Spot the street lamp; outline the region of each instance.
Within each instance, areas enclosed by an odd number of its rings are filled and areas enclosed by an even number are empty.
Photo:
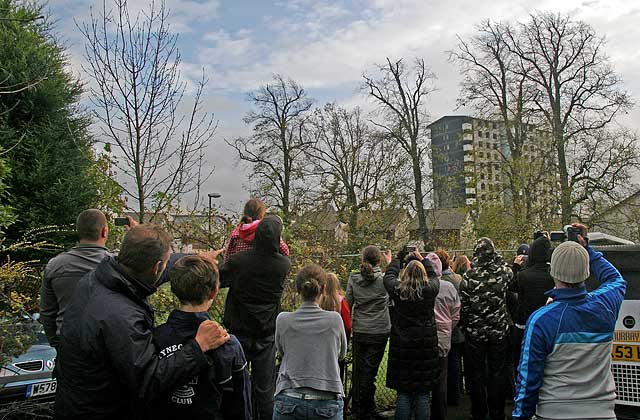
[[[216,198],[220,198],[222,195],[219,193],[215,192],[213,193],[209,193],[208,196],[209,200],[208,205],[208,240],[210,247],[211,245],[211,226],[212,222],[211,218],[212,208],[212,199]]]

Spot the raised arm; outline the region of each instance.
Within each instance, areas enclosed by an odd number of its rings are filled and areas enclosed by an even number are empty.
[[[383,281],[385,288],[390,295],[393,293],[399,281],[398,279],[401,268],[401,263],[398,258],[394,258],[389,264],[384,274]]]
[[[609,261],[604,258],[602,253],[596,251],[588,245],[586,248],[589,254],[590,262],[590,269],[596,278],[600,282],[600,286],[590,294],[601,300],[605,306],[614,313],[616,318],[618,313],[626,292],[626,282],[620,273]]]

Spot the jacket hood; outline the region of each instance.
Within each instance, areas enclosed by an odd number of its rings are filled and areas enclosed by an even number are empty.
[[[383,274],[381,269],[378,265],[373,268],[373,279],[368,279],[363,276],[359,271],[352,273],[353,279],[355,283],[361,286],[367,286],[372,284],[378,279],[383,279]]]
[[[481,266],[491,264],[501,265],[503,262],[502,256],[496,251],[495,246],[492,240],[486,237],[483,237],[478,240],[474,249],[473,258],[473,266]]]
[[[259,222],[255,234],[255,239],[254,248],[257,252],[265,254],[273,254],[279,252],[282,229],[282,223],[280,217],[269,215]]]
[[[442,264],[437,254],[433,253],[428,253],[425,258],[430,262],[437,277],[440,279],[443,273],[442,270]]]
[[[96,267],[95,274],[97,280],[109,289],[125,294],[134,299],[145,301],[146,298],[155,292],[157,288],[146,284],[142,281],[133,278],[117,261],[117,257],[110,256],[104,260]]]
[[[551,256],[551,244],[548,238],[544,237],[540,237],[534,241],[531,245],[529,252],[529,264],[543,263],[544,264],[550,262]]]
[[[248,242],[252,242],[254,240],[256,231],[259,224],[260,224],[260,220],[257,220],[251,223],[241,224],[238,228],[238,233],[240,238]]]

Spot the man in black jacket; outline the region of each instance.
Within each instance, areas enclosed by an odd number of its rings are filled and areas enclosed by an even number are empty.
[[[543,236],[535,240],[530,246],[529,253],[528,262],[524,269],[518,271],[514,286],[514,290],[517,294],[517,308],[514,319],[515,327],[515,343],[518,351],[514,351],[514,360],[516,368],[519,364],[521,343],[523,338],[526,323],[530,315],[538,309],[546,304],[547,300],[546,291],[553,289],[555,285],[553,279],[550,274],[551,244],[548,238]]]
[[[80,213],[75,224],[79,239],[78,245],[50,260],[45,269],[41,287],[40,302],[40,322],[42,323],[49,342],[52,347],[58,347],[59,337],[65,311],[73,296],[78,281],[87,273],[93,271],[96,267],[109,253],[105,246],[108,238],[108,227],[106,217],[99,209],[88,209]]]
[[[79,281],[74,297],[65,314],[57,359],[58,379],[55,408],[57,419],[134,419],[145,418],[149,409],[148,403],[155,396],[168,391],[198,375],[208,364],[203,352],[216,348],[228,340],[228,334],[212,320],[200,323],[195,339],[188,340],[171,358],[161,358],[153,334],[154,323],[153,310],[147,300],[148,296],[155,292],[171,255],[170,238],[162,228],[141,224],[128,231],[123,241],[119,255],[103,260],[94,271]]]
[[[251,365],[255,418],[262,420],[271,419],[273,415],[273,405],[275,381],[275,321],[280,309],[280,303],[286,277],[290,269],[290,259],[279,253],[282,222],[277,216],[267,216],[260,223],[255,233],[254,249],[234,254],[220,267],[221,287],[230,287],[225,304],[224,324],[239,340],[243,348],[247,360]]]

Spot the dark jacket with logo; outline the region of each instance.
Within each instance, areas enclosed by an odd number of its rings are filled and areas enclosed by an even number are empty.
[[[434,310],[436,298],[440,288],[440,282],[430,263],[425,259],[423,261],[429,280],[420,293],[422,298],[414,301],[401,299],[397,287],[399,283],[399,275],[401,268],[400,260],[394,259],[387,268],[384,278],[384,284],[394,304],[390,309],[392,313],[392,321],[390,337],[386,383],[388,387],[401,392],[427,392],[433,389],[439,378],[440,368],[437,329]]]
[[[207,361],[195,340],[189,340],[170,358],[160,358],[159,349],[153,337],[154,325],[153,311],[146,298],[156,290],[128,275],[118,263],[116,257],[109,257],[101,262],[94,271],[81,279],[77,286],[75,295],[65,314],[57,359],[58,381],[55,406],[57,419],[135,419],[146,418],[149,408],[149,401],[159,394],[169,392],[179,384],[187,382],[208,366]]]
[[[162,396],[154,407],[157,412],[153,419],[160,420],[164,419],[215,420],[251,420],[251,404],[250,383],[245,356],[239,341],[232,334],[229,341],[219,348],[206,353],[209,363],[209,367],[183,385]],[[195,337],[200,323],[210,318],[207,312],[194,313],[175,310],[169,316],[167,322],[156,329],[155,336],[159,346],[161,358],[172,357],[176,351],[180,351],[182,344]]]
[[[45,268],[41,287],[40,302],[40,321],[43,325],[46,335],[51,346],[57,347],[65,311],[74,294],[78,281],[89,272],[93,271],[102,260],[110,255],[107,248],[93,244],[79,244],[78,246],[51,259]]]
[[[254,249],[234,254],[220,268],[221,287],[230,287],[226,298],[223,322],[230,332],[239,336],[254,337],[267,337],[275,334],[275,322],[281,306],[281,299],[284,287],[284,283],[291,266],[289,258],[279,253],[282,225],[279,219],[273,216],[267,216],[260,223],[255,233]]]

